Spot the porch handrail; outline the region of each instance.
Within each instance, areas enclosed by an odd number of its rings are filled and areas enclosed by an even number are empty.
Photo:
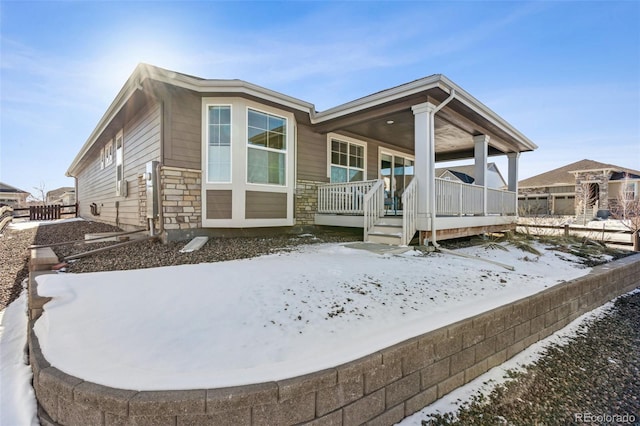
[[[492,188],[487,188],[487,214],[516,215],[516,204],[517,194],[512,191],[501,190]]]
[[[364,211],[363,202],[364,197],[379,180],[369,180],[369,181],[338,183],[329,183],[318,186],[318,205],[317,209],[318,213],[327,214],[341,214],[362,215]]]
[[[474,215],[483,213],[483,187],[475,185],[458,182],[440,178],[435,178],[436,196],[436,214],[444,216],[461,216],[467,214],[472,214]]]
[[[402,195],[402,205],[403,209],[402,224],[402,238],[401,245],[408,245],[413,237],[417,229],[416,223],[417,215],[417,179],[413,179],[405,189]]]
[[[364,241],[368,241],[368,236],[370,229],[374,227],[376,223],[384,213],[384,180],[377,180],[373,186],[365,195],[363,200],[364,212]]]

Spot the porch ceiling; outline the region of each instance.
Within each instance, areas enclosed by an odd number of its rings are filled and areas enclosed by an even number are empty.
[[[437,105],[448,97],[447,93],[436,87],[420,94],[404,98],[346,115],[333,120],[328,120],[317,126],[318,130],[326,132],[344,132],[367,139],[372,139],[414,151],[414,115],[411,106],[429,101]],[[525,146],[489,119],[471,108],[456,98],[435,115],[435,139],[436,161],[443,161],[470,158],[474,158],[474,147],[473,136],[483,134],[490,135],[489,155],[498,155],[513,152],[530,151],[530,147]]]

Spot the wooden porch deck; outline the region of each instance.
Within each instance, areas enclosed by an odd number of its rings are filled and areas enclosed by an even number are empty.
[[[436,217],[434,223],[428,218],[426,226],[416,226],[416,200],[418,192],[417,185],[410,185],[400,199],[390,203],[386,202],[384,190],[379,180],[322,185],[318,190],[318,208],[315,218],[315,224],[320,225],[363,228],[365,241],[369,241],[400,245],[407,245],[417,231],[423,232],[426,239],[430,239],[432,229],[435,225],[437,239],[449,239],[515,229],[517,218],[517,195],[513,192],[494,189],[436,178]],[[399,200],[404,209],[400,211],[390,210],[388,205],[398,205]]]

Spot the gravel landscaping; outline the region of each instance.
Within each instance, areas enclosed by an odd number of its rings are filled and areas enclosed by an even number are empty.
[[[157,241],[146,241],[116,248],[70,262],[67,271],[76,273],[146,268],[184,264],[193,264],[255,257],[280,251],[302,244],[359,241],[362,235],[349,230],[329,228],[315,234],[291,235],[260,237],[211,238],[200,250],[189,253],[179,253],[188,241],[163,244]],[[113,232],[121,231],[119,228],[98,222],[84,221],[75,221],[51,224],[34,229],[14,230],[6,228],[0,238],[0,309],[4,309],[9,303],[19,296],[22,289],[22,281],[28,276],[28,246],[32,244],[41,245],[67,241],[82,240],[87,233]],[[113,242],[98,242],[89,244],[78,244],[53,248],[59,258],[115,244]]]
[[[478,393],[456,413],[438,415],[422,421],[423,426],[456,425],[557,425],[590,423],[597,424],[640,424],[640,289],[634,293],[618,298],[609,313],[583,325],[578,333],[565,344],[549,346],[539,360],[520,372],[510,372],[513,380],[497,387],[487,396]]]

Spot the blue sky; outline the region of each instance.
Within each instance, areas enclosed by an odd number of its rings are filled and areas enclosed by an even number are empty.
[[[321,110],[434,73],[443,73],[536,142],[540,149],[520,157],[520,179],[586,158],[640,170],[640,1],[485,2],[355,2],[78,1],[0,1],[0,180],[28,191],[44,183],[47,190],[74,183],[63,174],[137,63],[144,62],[205,78],[238,78],[308,101]],[[498,164],[506,174],[506,168],[500,160]]]

